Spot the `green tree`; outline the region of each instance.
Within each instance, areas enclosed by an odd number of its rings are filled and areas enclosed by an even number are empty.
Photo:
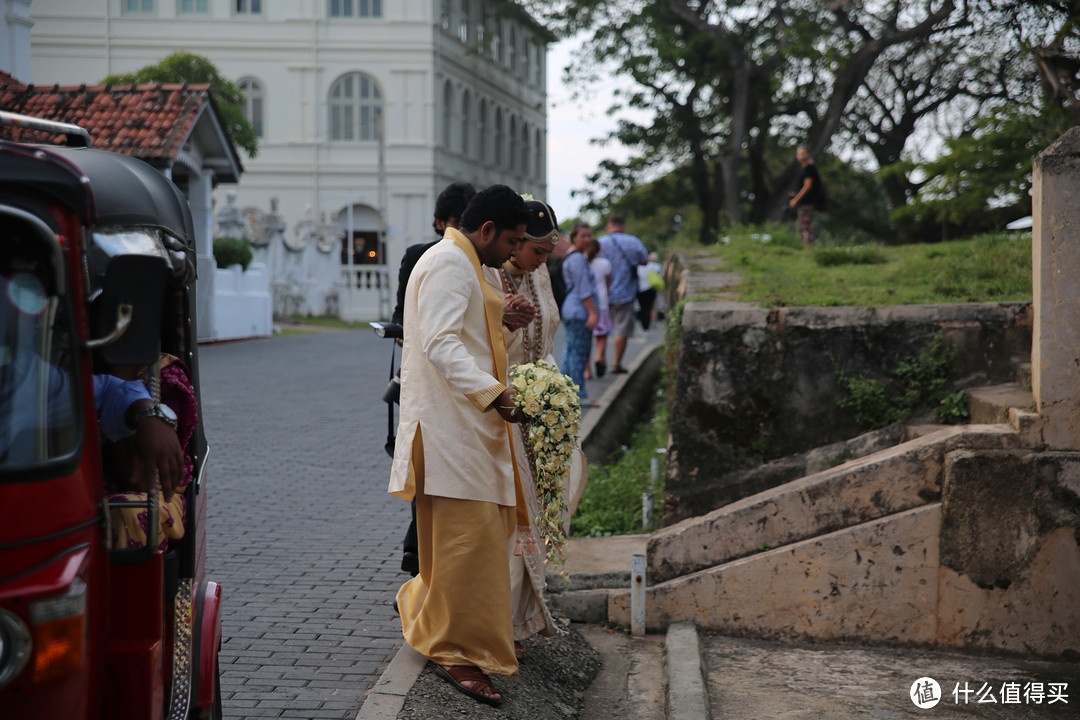
[[[794,147],[803,143],[818,157],[844,129],[845,113],[884,53],[954,32],[967,25],[968,2],[957,0],[913,4],[906,0],[881,0],[871,3],[770,0],[763,2],[715,2],[711,0],[567,0],[532,4],[531,8],[566,33],[588,30],[591,34],[567,76],[578,83],[613,71],[632,80],[634,89],[620,98],[614,112],[627,108],[648,109],[653,117],[644,123],[622,120],[611,138],[638,152],[632,163],[602,168],[599,179],[610,176],[623,184],[677,169],[687,175],[702,216],[700,239],[708,243],[726,223],[759,222],[781,218],[799,169],[793,157]]]
[[[156,64],[144,67],[132,73],[110,75],[102,80],[102,84],[115,85],[137,83],[174,83],[207,84],[226,125],[226,129],[235,144],[244,150],[250,158],[256,157],[258,150],[258,138],[254,128],[244,115],[244,97],[239,88],[232,82],[222,76],[214,64],[204,57],[179,50],[167,56]]]
[[[980,17],[988,41],[1008,48],[1009,65],[1001,67],[1002,91],[974,121],[947,137],[942,154],[922,162],[902,162],[887,168],[885,174],[914,172],[926,178],[912,202],[894,211],[894,218],[901,224],[918,227],[940,226],[960,235],[998,228],[1008,221],[1031,213],[1031,174],[1034,158],[1065,130],[1080,123],[1080,0],[1008,0],[988,3]]]

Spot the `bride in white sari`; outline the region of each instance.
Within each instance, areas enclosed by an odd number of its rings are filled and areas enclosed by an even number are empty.
[[[505,331],[509,366],[545,360],[557,366],[553,354],[555,334],[560,325],[560,316],[546,264],[547,257],[559,241],[558,226],[553,212],[545,203],[531,199],[526,203],[530,216],[524,239],[512,256],[500,269],[484,267],[485,277],[492,286],[510,295],[521,295],[531,303],[536,312],[523,326],[509,310],[503,324],[519,329]],[[543,596],[545,584],[545,549],[534,519],[542,510],[536,491],[535,473],[524,445],[524,425],[514,424],[512,428],[516,456],[525,503],[530,521],[528,527],[520,527],[511,542],[511,593],[516,652],[523,653],[519,642],[535,634],[554,635],[558,631]],[[567,482],[565,497],[568,508],[566,525],[576,508],[588,478],[588,466],[579,444]]]

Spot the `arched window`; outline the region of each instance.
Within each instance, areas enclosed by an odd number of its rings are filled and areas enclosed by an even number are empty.
[[[497,167],[501,167],[503,163],[504,144],[503,129],[504,118],[502,108],[497,108],[495,112],[494,153],[494,162]]]
[[[462,95],[461,106],[461,141],[460,146],[462,154],[467,155],[470,153],[471,119],[470,114],[472,98],[468,90],[465,90]]]
[[[489,18],[485,5],[481,2],[478,11],[478,18],[476,26],[476,45],[478,52],[482,55],[488,52],[486,44],[490,39],[490,35],[488,31]]]
[[[508,157],[508,166],[511,171],[516,170],[517,156],[517,145],[518,141],[517,126],[517,120],[516,116],[511,116],[509,123],[508,140],[509,140]]]
[[[442,141],[444,150],[449,151],[453,148],[452,137],[453,116],[454,112],[453,93],[452,83],[448,79],[444,85],[443,109],[442,120]]]
[[[242,92],[244,100],[244,116],[253,126],[257,137],[262,138],[264,134],[264,112],[265,90],[262,84],[256,79],[249,77],[243,77],[237,83],[238,89]]]
[[[529,173],[530,149],[530,135],[528,125],[523,122],[521,129],[520,158],[520,170],[524,177],[528,177]]]
[[[461,42],[467,44],[469,40],[469,30],[471,9],[470,4],[470,0],[460,0],[459,8],[458,27],[458,35]]]
[[[380,139],[383,107],[381,93],[374,79],[364,73],[354,72],[342,76],[330,87],[329,102],[330,140],[357,141],[375,141]]]
[[[516,62],[517,58],[517,32],[515,24],[511,24],[509,30],[509,38],[506,49],[506,65],[510,68],[512,72],[517,72]]]
[[[443,30],[449,31],[451,26],[450,11],[450,0],[440,0],[440,24]]]
[[[479,105],[478,132],[478,142],[479,160],[483,163],[488,162],[488,107],[486,99],[481,99]]]

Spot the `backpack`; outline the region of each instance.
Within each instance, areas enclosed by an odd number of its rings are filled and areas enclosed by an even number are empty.
[[[552,291],[560,312],[566,295],[566,288],[562,270],[562,266],[563,258],[558,258],[550,257],[548,263],[548,269],[551,282]]]
[[[817,209],[821,211],[827,211],[828,199],[828,194],[826,186],[823,180],[821,180],[819,175],[818,182],[818,189],[817,187],[818,200]]]

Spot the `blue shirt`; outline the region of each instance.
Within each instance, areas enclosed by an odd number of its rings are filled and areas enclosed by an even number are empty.
[[[620,232],[615,232],[598,239],[604,256],[611,262],[612,268],[611,283],[609,291],[609,305],[623,304],[634,301],[638,290],[637,267],[648,261],[648,252],[640,239],[635,236]]]
[[[15,447],[16,439],[23,433],[44,427],[57,429],[72,425],[75,420],[71,378],[68,372],[47,363],[32,353],[20,353],[10,366],[4,369],[5,383],[0,389],[0,455],[8,454],[8,462],[16,463],[44,459],[37,456],[38,451],[24,442],[25,447]],[[126,425],[126,412],[129,406],[138,399],[151,399],[145,384],[139,381],[124,381],[112,375],[94,374],[93,387],[100,428],[107,438],[112,441],[134,434],[134,430]]]
[[[561,267],[566,288],[566,295],[561,310],[562,319],[581,320],[587,320],[588,312],[583,303],[588,298],[592,298],[595,304],[597,299],[594,276],[588,261],[581,252],[575,251],[564,257]]]
[[[133,402],[140,399],[152,399],[144,383],[140,381],[124,381],[114,376],[105,374],[95,374],[93,378],[94,384],[94,392],[100,428],[109,440],[113,441],[133,434],[134,430],[126,424],[126,411]]]

